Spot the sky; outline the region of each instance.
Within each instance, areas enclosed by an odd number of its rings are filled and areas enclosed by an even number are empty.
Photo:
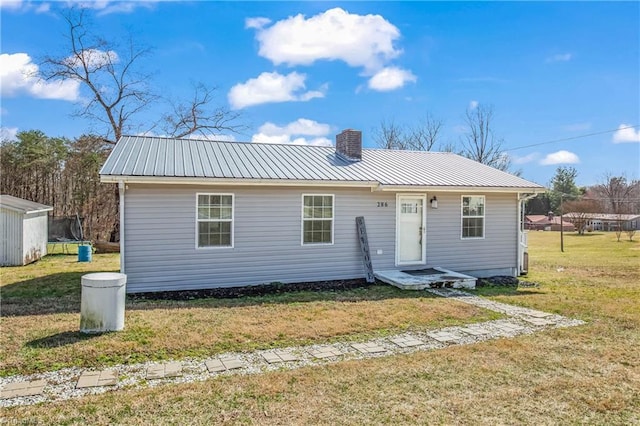
[[[444,123],[437,148],[459,144],[465,134],[465,113],[481,105],[493,107],[492,131],[524,178],[547,186],[559,166],[573,166],[578,172],[578,185],[598,184],[607,173],[640,180],[640,2],[277,2],[143,1],[45,2],[0,0],[1,38],[0,65],[2,138],[11,138],[19,131],[38,129],[50,136],[72,137],[103,130],[97,123],[73,115],[88,99],[86,88],[74,80],[46,81],[38,73],[45,55],[65,57],[67,25],[60,13],[70,6],[84,6],[93,31],[120,44],[116,49],[92,53],[98,61],[103,54],[119,62],[127,55],[122,43],[130,34],[138,45],[152,47],[151,53],[138,63],[140,71],[153,75],[147,83],[165,98],[176,100],[190,97],[193,85],[200,82],[215,88],[215,104],[241,116],[242,133],[221,133],[220,139],[259,143],[335,144],[335,134],[348,127],[362,130],[364,147],[377,147],[374,136],[382,121],[412,128],[429,114]],[[159,100],[135,116],[129,134],[164,135],[157,124],[169,104]]]

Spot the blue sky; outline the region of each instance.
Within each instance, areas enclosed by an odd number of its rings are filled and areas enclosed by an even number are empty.
[[[240,113],[248,129],[241,134],[223,136],[240,141],[327,144],[344,128],[362,129],[365,146],[374,147],[373,132],[383,119],[407,126],[415,125],[428,113],[445,122],[440,144],[458,143],[464,132],[464,112],[478,103],[494,106],[494,131],[524,178],[546,185],[558,166],[570,165],[578,169],[578,185],[599,183],[606,173],[640,179],[640,127],[619,129],[640,124],[640,2],[602,2],[569,3],[413,2],[120,2],[100,1],[84,3],[97,30],[118,41],[131,30],[138,42],[154,47],[153,53],[141,66],[154,74],[152,84],[167,97],[188,96],[191,84],[200,81],[217,88],[217,103]],[[37,77],[38,64],[46,54],[63,54],[65,25],[58,12],[70,2],[1,1],[1,76],[2,86],[1,122],[3,135],[10,136],[20,130],[39,129],[52,136],[74,137],[96,128],[90,123],[71,115],[87,93],[76,82],[44,82]],[[155,105],[139,115],[131,133],[147,132],[164,111]]]

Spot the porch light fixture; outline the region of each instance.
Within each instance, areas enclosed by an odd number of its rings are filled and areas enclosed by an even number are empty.
[[[438,207],[438,202],[436,196],[432,196],[434,197],[431,200],[430,198],[431,208],[433,209],[437,209]]]

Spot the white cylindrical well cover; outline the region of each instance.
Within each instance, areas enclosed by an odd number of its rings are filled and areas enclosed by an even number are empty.
[[[118,331],[124,328],[125,295],[126,275],[119,273],[93,273],[82,276],[81,312],[80,331],[84,333],[97,333],[111,331]]]

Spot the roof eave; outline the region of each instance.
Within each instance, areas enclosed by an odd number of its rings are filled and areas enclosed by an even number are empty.
[[[252,186],[329,186],[354,187],[376,188],[379,186],[378,182],[372,181],[348,181],[326,180],[306,180],[284,179],[235,178],[188,177],[145,176],[100,175],[100,181],[103,183],[117,183],[122,182],[126,183],[149,184],[171,184],[216,185],[241,186],[253,185]]]
[[[377,190],[382,191],[389,191],[398,192],[402,191],[411,192],[429,192],[433,191],[444,192],[462,192],[460,191],[471,192],[498,193],[522,193],[537,194],[546,192],[546,188],[542,187],[497,186],[448,186],[426,185],[394,185],[382,184],[378,186]]]

